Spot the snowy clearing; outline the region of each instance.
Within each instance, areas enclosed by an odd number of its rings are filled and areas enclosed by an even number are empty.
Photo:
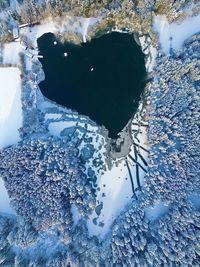
[[[6,188],[5,188],[3,180],[0,177],[0,213],[2,212],[10,214],[15,214],[15,213],[11,207],[10,206],[10,202],[8,194]]]
[[[21,91],[21,86],[20,69],[12,67],[6,68],[1,67],[0,70],[0,149],[9,145],[15,144],[20,140],[18,128],[22,127],[22,114]]]
[[[158,33],[161,46],[164,53],[169,54],[170,50],[170,48],[177,50],[181,48],[183,44],[188,38],[194,34],[199,32],[200,30],[200,14],[196,15],[198,16],[189,16],[184,20],[179,23],[175,22],[169,24],[165,15],[161,15],[155,16],[154,23],[154,27],[155,29]]]

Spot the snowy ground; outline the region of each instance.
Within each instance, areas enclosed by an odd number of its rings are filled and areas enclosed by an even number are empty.
[[[18,130],[22,125],[22,114],[21,91],[21,86],[20,69],[12,67],[6,68],[1,67],[0,70],[0,149],[9,145],[17,143],[20,139]]]
[[[22,125],[22,116],[21,93],[21,86],[20,69],[12,67],[6,68],[1,67],[0,70],[0,149],[13,144],[17,143],[20,139],[18,130]],[[0,212],[13,213],[13,210],[10,208],[8,195],[0,176]]]
[[[170,52],[170,48],[177,50],[181,48],[184,42],[187,39],[194,34],[200,32],[200,14],[196,15],[198,16],[189,16],[185,19],[179,23],[174,22],[170,24],[169,24],[165,15],[161,15],[155,16],[154,23],[154,28],[157,33],[158,31],[161,47],[164,53],[169,54]]]

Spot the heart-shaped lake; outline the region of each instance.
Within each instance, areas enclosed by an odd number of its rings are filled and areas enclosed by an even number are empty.
[[[144,81],[146,76],[145,62],[144,55],[140,47],[134,40],[133,35],[125,33],[113,32],[94,39],[90,42],[79,45],[74,45],[68,42],[62,43],[51,33],[45,34],[38,39],[38,47],[43,58],[40,58],[45,74],[45,80],[39,84],[40,89],[44,96],[68,108],[75,110],[80,114],[88,116],[98,124],[103,125],[108,129],[109,137],[116,139],[119,133],[126,125],[137,109],[139,101],[145,85]]]

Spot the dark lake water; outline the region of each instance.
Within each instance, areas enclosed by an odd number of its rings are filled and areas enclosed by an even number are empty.
[[[109,137],[115,139],[120,131],[122,130],[129,120],[137,110],[140,97],[145,85],[146,71],[145,66],[144,55],[134,39],[130,34],[114,32],[92,40],[91,42],[83,43],[79,46],[68,43],[61,44],[52,33],[45,34],[38,39],[38,45],[40,52],[44,57],[40,59],[45,73],[45,81],[41,82],[39,86],[43,95],[59,104],[77,111],[81,114],[89,117],[100,125],[104,125],[109,130]]]

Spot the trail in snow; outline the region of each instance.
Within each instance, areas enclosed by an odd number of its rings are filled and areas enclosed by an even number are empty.
[[[196,15],[198,16],[190,16],[186,18],[186,19],[179,23],[175,22],[169,24],[165,15],[161,15],[155,16],[154,23],[154,28],[158,33],[161,46],[162,49],[165,54],[169,54],[170,52],[170,47],[176,50],[180,49],[185,41],[191,36],[199,32],[200,32],[200,14]]]
[[[90,22],[91,19],[89,18],[85,18],[82,23],[83,23],[82,29],[83,41],[85,44],[87,40],[87,35],[88,29]]]

